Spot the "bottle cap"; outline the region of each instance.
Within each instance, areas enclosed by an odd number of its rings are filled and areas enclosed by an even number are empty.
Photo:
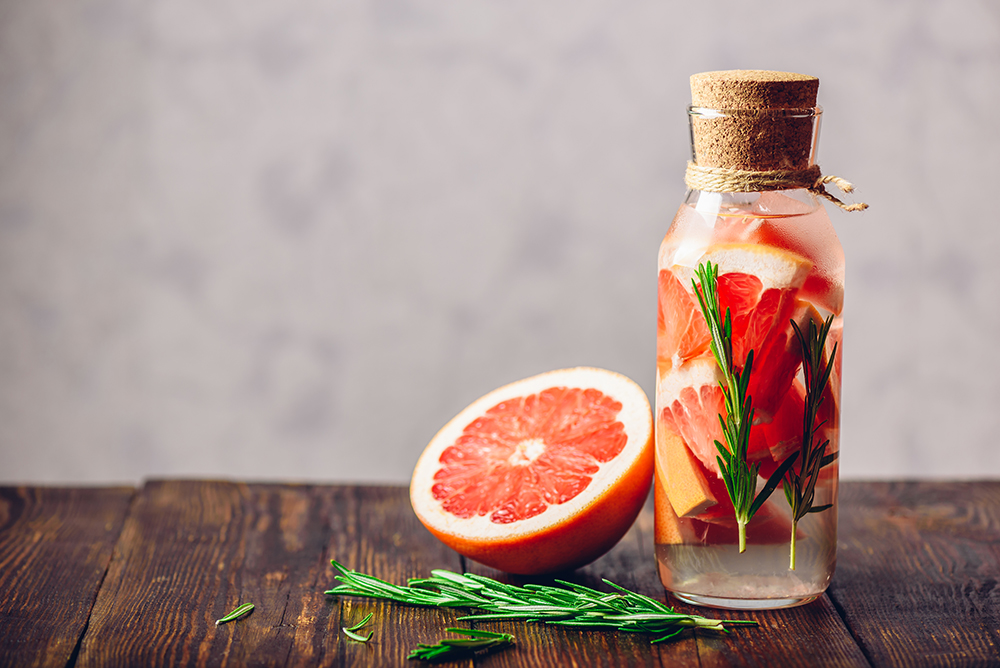
[[[761,70],[731,70],[696,74],[691,77],[692,100],[691,127],[696,165],[754,171],[787,170],[802,170],[812,166],[815,133],[821,111],[816,105],[819,78],[800,74]]]

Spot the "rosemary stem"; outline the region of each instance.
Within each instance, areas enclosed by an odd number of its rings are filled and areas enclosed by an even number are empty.
[[[797,524],[797,520],[793,520],[792,523],[790,543],[790,570],[795,570],[796,554],[796,542]]]
[[[478,612],[459,618],[468,621],[503,620],[525,620],[588,629],[602,629],[657,634],[656,641],[664,640],[686,628],[699,628],[725,632],[730,620],[709,619],[696,615],[678,613],[664,603],[604,580],[615,592],[602,592],[583,586],[556,580],[557,586],[528,584],[521,587],[505,584],[484,576],[435,571],[431,578],[410,580],[409,586],[397,586],[348,569],[333,560],[336,578],[341,584],[325,592],[330,595],[366,596],[387,599],[407,604],[441,607],[468,607]],[[459,603],[452,597],[429,598],[427,594],[433,590],[471,593]],[[737,621],[736,624],[757,624],[751,621]]]
[[[746,522],[739,518],[738,519],[738,531],[739,549],[739,553],[743,553],[746,549]]]

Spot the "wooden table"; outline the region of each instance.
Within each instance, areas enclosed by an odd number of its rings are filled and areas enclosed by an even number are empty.
[[[460,613],[322,594],[335,583],[329,559],[397,583],[439,567],[505,577],[464,559],[434,539],[415,519],[403,487],[327,486],[167,480],[148,482],[141,488],[0,487],[0,664],[61,666],[252,665],[407,665],[406,655],[419,642],[435,642]],[[484,626],[514,633],[518,646],[475,660],[480,665],[763,666],[1000,666],[1000,483],[843,482],[838,570],[828,594],[808,606],[782,611],[724,614],[728,617],[756,619],[760,626],[735,628],[729,635],[689,632],[676,642],[653,646],[641,635],[578,631],[517,622]],[[648,504],[631,532],[606,556],[569,577],[598,588],[602,577],[663,600],[652,557],[652,513]],[[372,611],[370,643],[350,642],[341,631]],[[217,627],[214,621],[244,601],[256,603],[255,612],[239,621]]]

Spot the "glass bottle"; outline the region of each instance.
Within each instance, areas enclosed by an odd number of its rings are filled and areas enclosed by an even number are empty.
[[[838,238],[816,193],[816,150],[821,110],[816,104],[817,78],[778,72],[734,71],[703,73],[692,77],[693,104],[689,108],[693,161],[687,170],[689,190],[660,247],[656,393],[655,549],[660,577],[665,588],[686,602],[717,607],[753,609],[790,607],[812,601],[827,589],[836,563],[837,504],[844,255]],[[731,317],[731,348],[728,374],[713,351],[708,323],[712,306],[702,306],[694,287],[711,279],[696,270],[715,265],[719,324]],[[732,421],[721,384],[738,375],[748,380],[743,402],[754,410],[743,446],[724,437],[722,419]],[[751,492],[764,500],[742,528],[723,470],[740,480],[741,460]],[[726,451],[746,454],[727,468],[716,440]],[[803,364],[803,348],[818,356],[810,366]],[[769,478],[776,484],[772,494],[765,493]]]

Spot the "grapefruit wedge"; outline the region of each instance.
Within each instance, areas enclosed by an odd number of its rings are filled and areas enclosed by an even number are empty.
[[[650,405],[641,387],[623,375],[601,369],[582,367],[548,372],[504,386],[471,403],[434,436],[417,462],[410,485],[411,504],[418,518],[436,537],[461,554],[499,570],[519,574],[536,574],[568,570],[591,562],[615,545],[631,526],[647,497],[653,473],[653,431]]]
[[[657,390],[658,405],[660,412],[661,427],[678,435],[689,450],[705,468],[717,475],[720,474],[717,458],[719,454],[714,441],[726,444],[718,416],[726,414],[723,392],[719,385],[722,375],[713,357],[703,356],[692,360],[673,373],[660,380]],[[747,459],[753,463],[767,453],[767,443],[760,439],[758,428],[751,428]]]
[[[718,291],[721,313],[731,312],[734,360],[742,368],[750,349],[755,353],[755,372],[751,377],[750,391],[758,420],[768,421],[787,390],[798,366],[798,353],[788,347],[792,333],[788,323],[798,308],[796,296],[813,266],[811,261],[790,251],[758,245],[725,243],[709,246],[697,262],[718,264]],[[696,357],[708,355],[710,336],[692,286],[695,267],[683,265],[674,265],[668,268],[661,267],[659,279],[658,354],[658,373],[663,377]]]

